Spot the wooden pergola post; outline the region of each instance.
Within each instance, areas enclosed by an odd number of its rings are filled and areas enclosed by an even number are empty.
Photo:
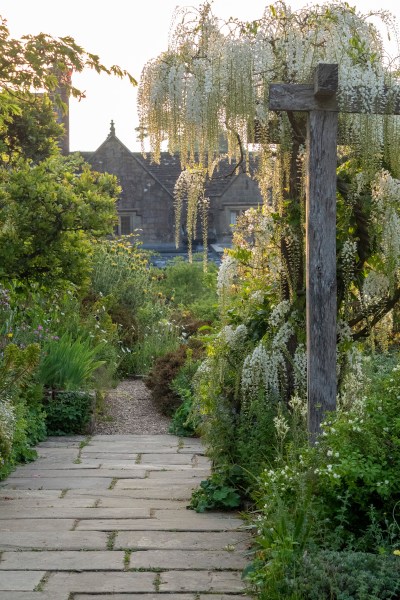
[[[306,226],[306,299],[308,394],[308,429],[311,441],[315,441],[326,411],[336,410],[337,379],[336,374],[336,341],[337,337],[336,324],[337,302],[336,273],[336,187],[338,111],[336,97],[338,85],[338,65],[321,64],[316,68],[314,86],[304,85],[270,85],[270,110],[283,111],[303,111],[308,113],[307,136]]]

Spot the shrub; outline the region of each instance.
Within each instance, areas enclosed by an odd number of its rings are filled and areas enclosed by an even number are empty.
[[[42,395],[42,387],[33,385],[23,390],[18,398],[14,398],[12,405],[8,406],[12,409],[12,425],[10,441],[10,446],[7,452],[0,461],[0,479],[6,478],[9,474],[18,463],[25,463],[34,460],[37,456],[37,452],[33,447],[39,442],[45,439],[47,434],[45,420],[45,415],[41,401]],[[0,408],[5,405],[0,404]]]
[[[400,421],[398,415],[398,402],[400,387],[400,368],[393,365],[393,357],[383,358],[379,356],[367,362],[370,379],[364,390],[364,400],[349,410],[339,410],[327,418],[315,447],[309,447],[301,435],[296,437],[296,405],[292,403],[292,423],[287,421],[287,439],[279,443],[278,429],[283,430],[276,417],[277,441],[277,457],[260,475],[255,495],[259,508],[259,514],[253,525],[257,529],[256,546],[256,558],[247,574],[256,587],[263,590],[263,597],[270,599],[333,598],[397,598],[388,574],[390,562],[381,562],[380,555],[389,555],[400,546],[400,528],[398,522],[400,491],[398,476],[400,465]],[[339,552],[337,561],[328,569],[329,555],[323,553],[327,550]],[[346,583],[353,568],[358,572],[354,585]],[[312,569],[319,571],[314,588]],[[311,561],[304,567],[307,555]]]
[[[198,368],[200,361],[193,361],[193,351],[189,348],[187,351],[186,361],[170,384],[171,389],[180,397],[181,404],[173,414],[169,432],[175,435],[191,437],[197,435],[201,419],[199,415],[194,410],[194,401],[192,380]]]
[[[213,263],[208,263],[208,272],[204,272],[202,263],[188,263],[181,258],[177,258],[168,265],[164,271],[164,277],[159,284],[161,290],[171,304],[179,307],[182,309],[188,309],[195,318],[203,320],[215,320],[218,315],[216,283],[217,266]]]
[[[4,340],[0,340],[3,350],[0,360],[0,478],[6,477],[18,460],[28,460],[34,457],[30,449],[30,441],[28,433],[30,424],[26,416],[26,406],[23,395],[30,385],[31,379],[38,362],[40,347],[36,344],[32,344],[23,349],[12,343],[8,343],[9,337]]]
[[[181,345],[178,349],[159,358],[155,362],[145,381],[152,393],[152,397],[154,402],[164,414],[170,415],[179,408],[182,401],[176,388],[174,389],[171,382],[177,377],[178,373],[185,363],[187,357],[188,349],[188,345]],[[202,355],[203,347],[201,341],[191,341],[189,350],[194,360],[198,359]]]
[[[228,510],[237,509],[241,504],[242,500],[238,490],[242,476],[240,468],[234,466],[222,471],[214,471],[210,478],[201,482],[199,487],[193,492],[189,507],[200,513],[209,510]]]
[[[91,420],[94,409],[94,399],[93,394],[87,392],[75,391],[58,392],[55,396],[49,396],[45,402],[46,418],[47,430],[49,435],[83,434],[88,432],[88,427]]]
[[[369,600],[398,599],[400,591],[400,562],[399,557],[395,556],[347,551],[338,552],[328,551],[306,553],[295,563],[288,568],[281,582],[278,597],[284,600],[292,599],[305,600]],[[262,592],[259,597],[266,600],[275,597]]]
[[[169,353],[173,353],[179,346],[180,342],[179,335],[179,330],[177,326],[169,320],[165,319],[155,321],[142,332],[139,339],[134,346],[125,353],[120,366],[120,371],[127,375],[146,375],[153,367],[157,359]]]
[[[340,411],[327,420],[314,457],[311,460],[311,466],[318,474],[318,496],[322,498],[329,517],[334,518],[337,513],[337,496],[346,497],[348,508],[346,529],[349,535],[362,539],[370,526],[372,510],[375,522],[385,527],[385,521],[393,515],[400,504],[400,427],[399,408],[400,386],[400,366],[396,366],[386,373],[377,376],[373,374],[371,382],[366,388],[364,406],[345,412]],[[368,369],[373,373],[369,362]],[[370,550],[368,546],[360,549]],[[398,534],[400,539],[400,528]]]

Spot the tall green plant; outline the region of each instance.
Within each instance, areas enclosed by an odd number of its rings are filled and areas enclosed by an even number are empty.
[[[74,340],[70,334],[64,334],[60,339],[47,341],[43,348],[43,352],[38,371],[38,380],[47,388],[53,390],[78,390],[85,389],[93,385],[93,376],[96,370],[105,362],[97,359],[98,355],[104,345],[100,343],[93,347],[88,339],[78,338]]]

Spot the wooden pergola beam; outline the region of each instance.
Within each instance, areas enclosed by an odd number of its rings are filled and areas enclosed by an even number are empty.
[[[269,96],[269,109],[273,111],[283,111],[306,112],[314,110],[323,110],[329,112],[336,112],[359,113],[400,115],[400,95],[394,91],[389,89],[372,103],[369,111],[366,111],[361,101],[354,97],[350,99],[343,98],[343,108],[340,108],[336,95],[330,96],[315,92],[315,85],[305,84],[271,84]],[[360,91],[355,91],[356,96],[360,96]]]

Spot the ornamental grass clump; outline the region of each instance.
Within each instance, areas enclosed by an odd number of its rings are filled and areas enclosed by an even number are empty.
[[[81,390],[89,388],[94,385],[94,373],[103,365],[103,361],[97,358],[102,348],[103,343],[98,343],[93,347],[89,339],[78,338],[74,339],[71,334],[65,333],[57,340],[50,340],[43,345],[43,350],[38,370],[38,379],[41,384],[53,394],[59,390]]]

